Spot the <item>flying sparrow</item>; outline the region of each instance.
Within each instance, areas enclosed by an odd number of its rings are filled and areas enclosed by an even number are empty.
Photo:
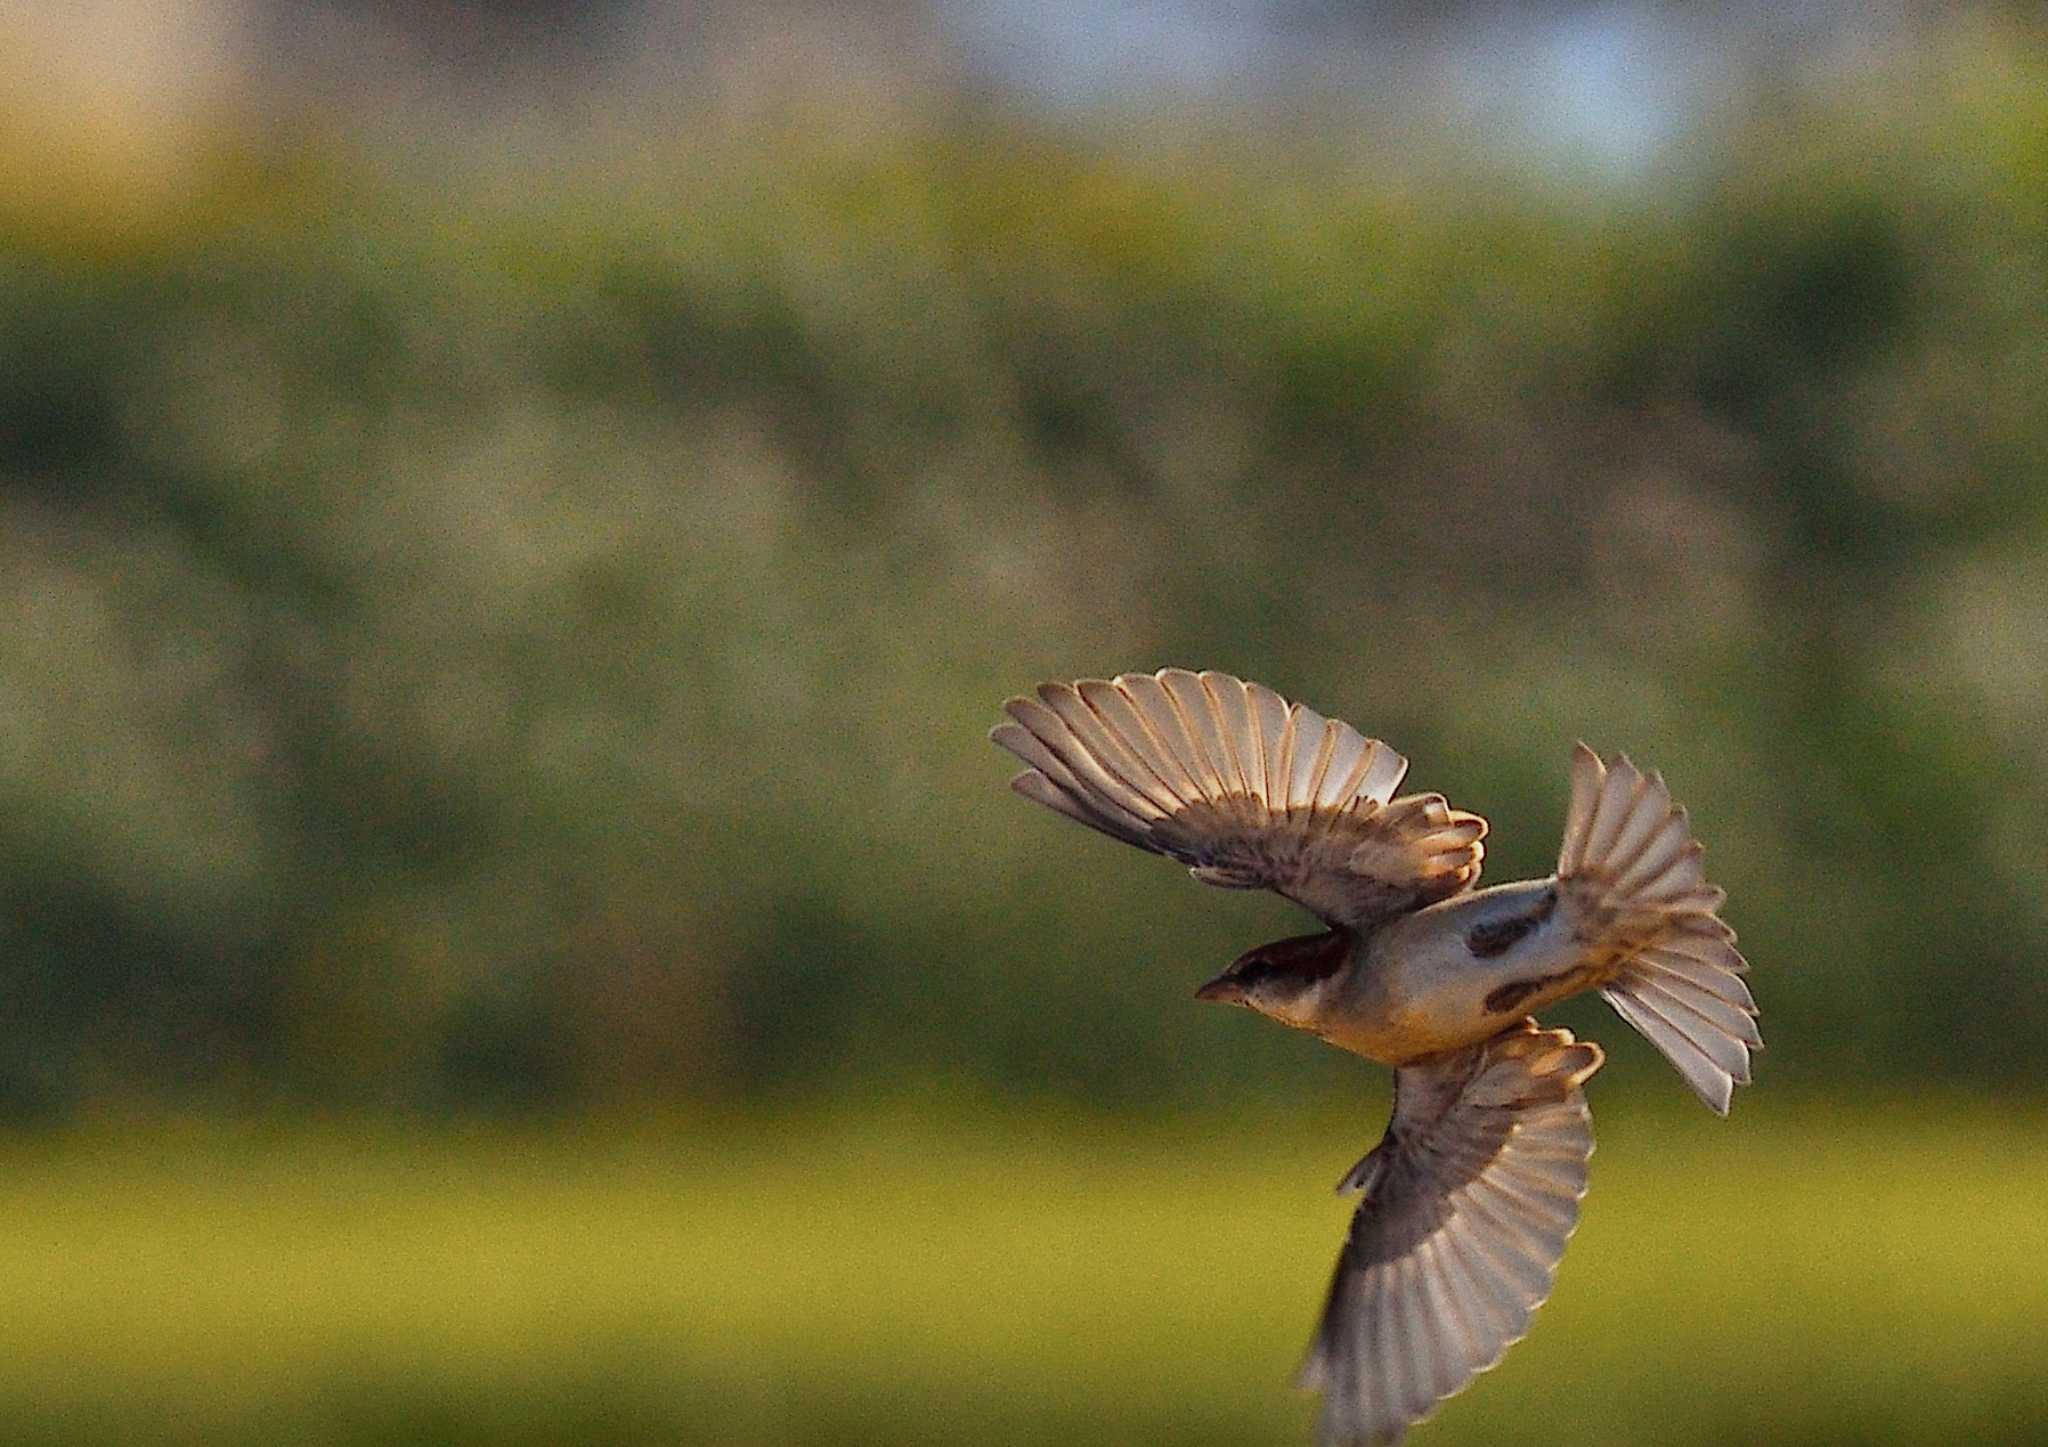
[[[1338,1192],[1361,1195],[1299,1382],[1323,1394],[1317,1437],[1322,1444],[1392,1443],[1524,1335],[1576,1222],[1593,1142],[1582,1087],[1604,1060],[1599,1046],[1535,1024],[1532,1012],[1593,989],[1660,1050],[1711,1109],[1723,1114],[1760,1038],[1733,933],[1716,915],[1726,895],[1704,881],[1699,846],[1660,776],[1577,745],[1571,761],[1571,796],[1556,872],[1548,878],[1476,890],[1487,822],[1431,793],[1394,797],[1408,763],[1388,745],[1224,673],[1173,670],[1042,687],[1008,702],[991,739],[1031,766],[1011,781],[1018,793],[1114,838],[1182,861],[1198,881],[1227,888],[1268,888],[1308,908],[1327,928],[1253,949],[1195,992],[1198,999],[1239,1004],[1395,1070],[1393,1115],[1382,1139],[1339,1181]]]

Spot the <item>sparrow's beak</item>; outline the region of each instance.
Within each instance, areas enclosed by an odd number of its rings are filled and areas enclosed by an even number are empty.
[[[1245,992],[1239,980],[1229,971],[1200,986],[1195,995],[1195,1000],[1223,1003],[1242,1003],[1245,998]]]

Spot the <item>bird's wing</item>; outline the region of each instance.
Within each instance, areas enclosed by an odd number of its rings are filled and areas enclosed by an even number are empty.
[[[1324,1394],[1317,1439],[1325,1447],[1391,1443],[1520,1339],[1550,1290],[1555,1267],[1576,1224],[1594,1141],[1581,1086],[1603,1062],[1599,1046],[1525,1020],[1494,1039],[1397,1070],[1394,1112],[1385,1137],[1339,1184],[1362,1194],[1300,1382]]]
[[[1119,840],[1181,860],[1203,882],[1231,888],[1267,887],[1301,904],[1329,923],[1359,930],[1467,889],[1479,877],[1486,821],[1451,807],[1436,793],[1393,798],[1408,762],[1387,745],[1265,689],[1221,673],[1167,669],[1156,674],[1047,684],[1004,705],[1009,718],[990,737],[1031,766],[1011,781],[1017,792]]]

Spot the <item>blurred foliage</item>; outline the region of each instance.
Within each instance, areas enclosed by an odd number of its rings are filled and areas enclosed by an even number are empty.
[[[974,1112],[800,1120],[668,1120],[649,1132],[338,1132],[260,1127],[87,1131],[10,1139],[0,1189],[10,1310],[0,1320],[0,1431],[10,1443],[691,1443],[1293,1443],[1305,1441],[1313,1401],[1287,1388],[1350,1207],[1328,1193],[1363,1128],[1349,1116],[1204,1127]],[[1439,1413],[1423,1435],[1434,1444],[1569,1439],[1592,1444],[2039,1442],[2048,1417],[2036,1328],[2048,1304],[2037,1183],[2048,1174],[2048,1134],[2039,1115],[1946,1097],[1847,1108],[1758,1091],[1735,1128],[1705,1114],[1630,1110],[1640,1093],[1603,1077],[1592,1086],[1602,1143],[1583,1225],[1531,1336]]]
[[[154,221],[0,206],[0,883],[5,892],[0,1103],[22,1118],[163,1095],[386,1107],[634,1107],[681,1099],[893,1089],[905,1081],[1118,1103],[1357,1078],[1296,1040],[1185,1004],[1185,988],[1289,918],[1285,909],[1211,893],[1007,797],[985,732],[1002,698],[1039,680],[1181,663],[1251,675],[1391,740],[1417,762],[1411,779],[1491,816],[1493,879],[1547,869],[1574,736],[1661,766],[1692,810],[1751,956],[1782,1083],[1950,1075],[2041,1084],[2048,1017],[2048,709],[2048,70],[2026,36],[1989,29],[1835,86],[1780,96],[1700,133],[1670,173],[1629,187],[1494,170],[1462,156],[1373,155],[1278,119],[1225,135],[1033,122],[965,104],[865,127],[765,120],[677,135],[647,154],[492,165],[427,148],[406,158],[226,133]]]

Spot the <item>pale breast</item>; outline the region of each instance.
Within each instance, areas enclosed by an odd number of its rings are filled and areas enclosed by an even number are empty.
[[[1323,1034],[1333,1044],[1395,1066],[1425,1055],[1485,1040],[1528,1013],[1591,984],[1584,957],[1557,921],[1557,894],[1551,881],[1529,881],[1468,894],[1416,912],[1383,928],[1372,940],[1362,969]]]

